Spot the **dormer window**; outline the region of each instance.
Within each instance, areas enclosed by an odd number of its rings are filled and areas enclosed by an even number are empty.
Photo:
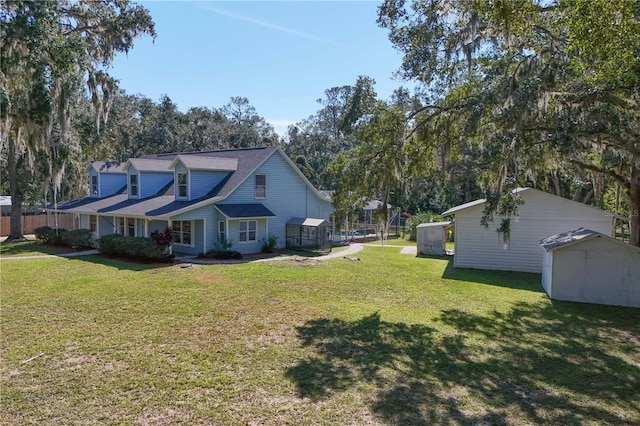
[[[91,195],[94,196],[98,196],[98,176],[96,175],[92,175],[91,178]]]
[[[129,177],[130,194],[133,198],[138,196],[138,175],[136,174],[130,174]]]
[[[255,175],[255,198],[266,198],[266,175]]]
[[[185,198],[187,197],[187,173],[179,172],[177,174],[178,197]]]

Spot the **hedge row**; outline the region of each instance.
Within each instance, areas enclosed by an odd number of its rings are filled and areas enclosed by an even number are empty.
[[[227,250],[213,249],[215,250],[210,250],[205,253],[201,253],[198,257],[203,258],[226,259],[242,259],[242,253],[232,250]]]
[[[98,238],[98,247],[100,251],[105,254],[140,259],[162,261],[171,261],[175,255],[168,252],[167,248],[154,243],[150,238],[124,236],[116,234],[112,234]]]
[[[94,241],[91,232],[87,229],[67,230],[63,228],[52,228],[48,226],[36,228],[34,231],[37,241],[48,244],[59,246],[64,246],[76,248],[89,248],[93,246]]]

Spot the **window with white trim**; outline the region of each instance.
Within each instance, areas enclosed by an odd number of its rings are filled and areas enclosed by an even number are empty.
[[[98,196],[98,176],[96,175],[92,175],[91,178],[91,195],[94,196]]]
[[[179,172],[177,174],[177,181],[178,197],[185,198],[187,197],[187,173]]]
[[[257,220],[246,220],[244,221],[239,221],[239,243],[252,242],[257,242]]]
[[[261,174],[259,175],[255,175],[255,198],[266,198],[266,175]]]
[[[138,175],[136,174],[131,174],[130,176],[129,174],[129,179],[130,195],[134,197],[138,197]]]
[[[193,221],[184,221],[176,220],[172,222],[173,238],[173,244],[193,246],[192,229],[193,231]]]
[[[218,241],[221,242],[225,241],[226,239],[225,225],[225,221],[219,221],[218,224]]]

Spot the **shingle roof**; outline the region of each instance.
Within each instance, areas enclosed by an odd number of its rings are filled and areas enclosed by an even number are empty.
[[[483,204],[487,201],[483,198],[459,205],[452,208],[446,211],[441,214],[442,216],[449,215],[462,210],[468,209],[468,208]],[[515,194],[523,192],[532,188],[516,188],[511,192]]]
[[[126,173],[124,167],[126,163],[122,162],[116,162],[106,161],[108,162],[100,161],[91,161],[88,166],[88,168],[92,168],[101,173]]]
[[[232,193],[240,184],[252,174],[257,167],[261,164],[279,148],[275,146],[270,147],[235,149],[197,152],[177,153],[146,155],[140,158],[159,159],[167,159],[173,161],[179,154],[181,158],[193,156],[206,158],[211,157],[229,159],[237,159],[237,168],[231,175],[223,187],[221,187],[217,193],[218,196],[225,197]]]
[[[136,170],[140,171],[155,172],[173,172],[168,166],[172,163],[167,160],[152,159],[142,158],[130,158],[125,167],[126,170],[129,166],[133,166]]]
[[[175,167],[176,161],[181,161],[188,169],[222,171],[236,171],[238,164],[238,158],[226,158],[205,156],[187,155],[178,155],[171,164],[171,167]]]
[[[275,214],[262,204],[256,203],[251,204],[216,204],[216,206],[223,214],[229,218],[245,218],[268,217],[275,217]]]

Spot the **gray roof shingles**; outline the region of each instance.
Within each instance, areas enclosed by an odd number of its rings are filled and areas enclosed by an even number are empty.
[[[99,199],[89,197],[60,206],[59,210],[78,212],[85,212],[108,213],[118,216],[134,216],[141,217],[145,216],[168,217],[173,213],[208,200],[221,200],[227,196],[248,177],[254,172],[256,168],[279,148],[276,147],[233,149],[228,150],[147,155],[129,161],[137,170],[154,171],[170,171],[168,167],[179,154],[181,158],[186,158],[185,165],[191,165],[197,168],[208,166],[231,168],[235,166],[235,171],[231,173],[204,196],[190,201],[176,201],[174,195],[173,180],[155,195],[142,199],[128,199],[126,194],[121,193],[116,196],[107,197]],[[233,205],[229,204],[226,208],[231,217],[263,217],[276,216],[261,204]],[[119,163],[119,170],[123,169],[125,163]]]

